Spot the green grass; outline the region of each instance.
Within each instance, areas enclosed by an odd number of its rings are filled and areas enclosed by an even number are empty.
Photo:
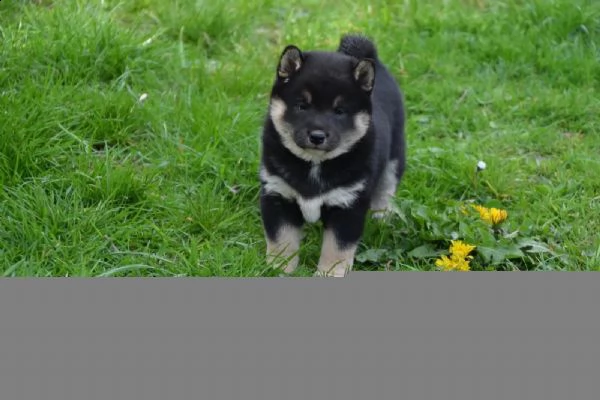
[[[291,42],[302,48],[334,49],[342,33],[360,30],[376,40],[382,58],[404,87],[408,116],[408,169],[398,193],[399,214],[384,222],[369,221],[356,270],[434,270],[434,257],[447,248],[452,235],[474,244],[490,243],[490,233],[475,219],[460,216],[456,209],[467,201],[507,209],[506,231],[536,242],[543,250],[490,261],[477,252],[473,269],[517,270],[596,270],[600,269],[600,5],[596,0],[469,0],[342,1],[338,2],[253,0],[249,1],[156,0],[36,1],[0,1],[0,276],[275,276],[264,262],[264,242],[258,206],[259,136],[277,59],[283,47]],[[298,276],[311,275],[319,257],[320,227],[308,227]],[[485,160],[489,166],[474,179],[476,161]],[[506,239],[497,249],[509,249]]]

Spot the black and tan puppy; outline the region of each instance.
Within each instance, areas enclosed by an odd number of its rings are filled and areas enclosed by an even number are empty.
[[[284,272],[291,273],[297,266],[303,223],[321,220],[324,226],[324,235],[317,275],[344,276],[352,267],[356,249],[362,235],[367,214],[370,209],[380,213],[388,210],[405,166],[404,112],[402,96],[396,81],[379,60],[374,44],[363,36],[344,36],[336,52],[304,52],[294,46],[287,46],[281,56],[271,94],[270,105],[263,132],[261,170],[261,210],[267,243],[267,260],[271,263],[281,259]]]

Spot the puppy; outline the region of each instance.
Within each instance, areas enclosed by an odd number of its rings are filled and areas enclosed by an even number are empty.
[[[303,224],[322,221],[324,228],[323,242],[316,275],[342,277],[352,269],[355,253],[362,235],[368,210],[374,210],[376,217],[390,210],[391,200],[405,169],[404,109],[402,95],[397,83],[379,59],[375,45],[365,37],[353,35],[342,36],[337,52],[310,51],[304,52],[292,45],[285,47],[278,63],[276,77],[272,88],[268,113],[263,127],[262,142],[260,208],[267,244],[267,262],[280,267],[287,273],[292,273],[297,267]]]

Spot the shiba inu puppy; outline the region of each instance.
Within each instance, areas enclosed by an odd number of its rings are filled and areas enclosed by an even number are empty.
[[[391,201],[405,168],[404,112],[403,98],[397,83],[379,59],[375,45],[363,36],[345,35],[336,52],[304,51],[292,45],[286,47],[281,55],[271,93],[269,108],[263,130],[262,143],[260,207],[267,244],[267,261],[289,273],[293,272],[297,266],[303,224],[321,220],[324,227],[323,243],[316,274],[322,276],[343,276],[352,269],[356,250],[362,235],[367,214],[372,209],[377,217],[390,209]]]

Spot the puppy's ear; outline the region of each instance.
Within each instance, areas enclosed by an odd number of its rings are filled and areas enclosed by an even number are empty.
[[[278,77],[284,79],[290,78],[292,75],[300,69],[303,63],[303,56],[301,50],[295,46],[291,45],[285,48],[281,56],[278,67]]]
[[[363,59],[358,62],[354,68],[354,77],[357,82],[360,86],[365,92],[370,92],[373,90],[375,75],[375,64],[373,60],[369,59]]]

